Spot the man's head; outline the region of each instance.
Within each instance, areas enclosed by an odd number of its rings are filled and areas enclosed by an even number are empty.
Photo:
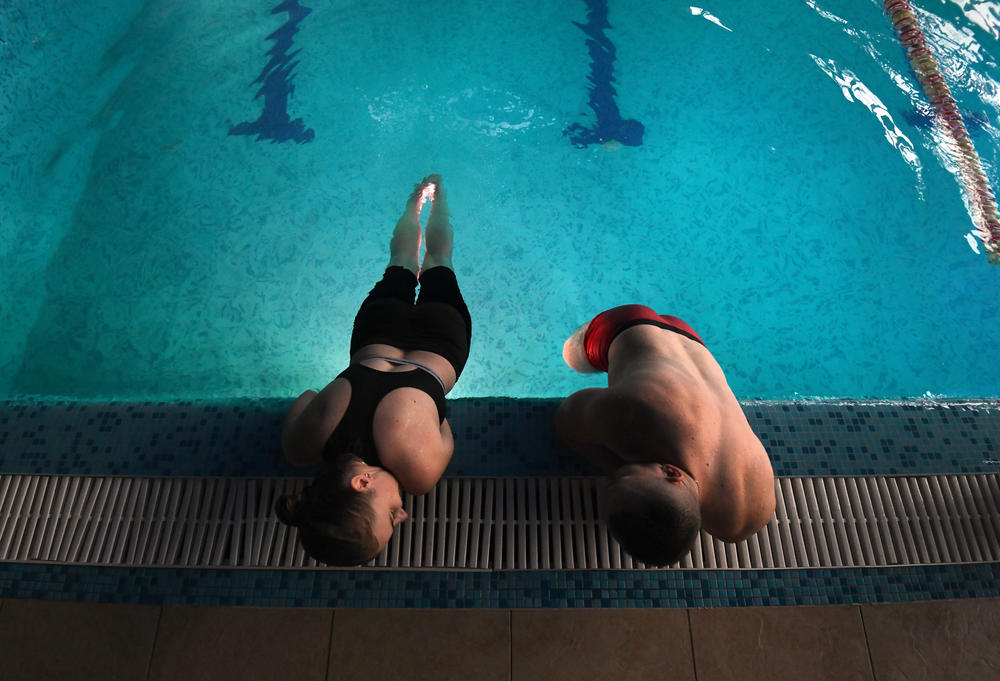
[[[675,563],[690,550],[698,536],[701,523],[699,488],[697,481],[681,469],[669,464],[652,463],[625,465],[614,472],[608,486],[603,515],[612,535],[631,556],[649,565],[663,566]]]
[[[299,537],[305,551],[317,560],[330,565],[351,566],[367,563],[379,553],[392,536],[395,526],[408,517],[403,509],[400,485],[393,475],[385,469],[369,466],[353,456],[347,455],[330,464],[299,497],[284,495],[276,501],[275,511],[281,521],[299,528]]]

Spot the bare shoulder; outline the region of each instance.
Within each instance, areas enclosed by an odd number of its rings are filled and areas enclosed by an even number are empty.
[[[623,463],[620,457],[614,453],[613,411],[616,398],[612,392],[604,388],[588,388],[572,394],[561,403],[556,412],[554,425],[556,434],[565,446],[579,454],[604,473],[611,473]]]
[[[437,410],[432,400],[424,394],[414,388],[400,388],[384,398],[376,410],[373,423],[375,440],[383,465],[395,476],[406,491],[415,494],[424,494],[436,485],[450,461],[454,448],[454,441],[447,419],[439,423]]]
[[[729,454],[733,459],[718,468],[725,473],[717,479],[711,493],[713,498],[703,500],[703,522],[705,529],[718,539],[734,542],[742,541],[756,533],[770,521],[774,514],[776,505],[775,480],[772,465],[765,449],[756,436],[751,435],[742,448]]]
[[[381,455],[382,463],[399,481],[404,490],[412,494],[418,495],[426,493],[438,483],[450,461],[454,450],[454,439],[447,420],[443,421],[438,427],[435,419],[421,424],[414,424],[410,427],[395,428],[381,434],[376,434],[376,439]]]
[[[742,538],[746,538],[756,533],[768,523],[775,514],[776,500],[775,478],[772,465],[765,449],[758,439],[758,447],[748,467],[748,486],[750,497],[746,505],[746,523],[742,533]]]

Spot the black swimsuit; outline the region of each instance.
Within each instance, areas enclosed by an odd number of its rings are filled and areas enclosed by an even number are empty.
[[[439,415],[439,423],[444,421],[446,414],[445,390],[435,375],[421,368],[408,371],[384,372],[359,364],[353,364],[336,377],[348,379],[351,386],[351,398],[343,417],[324,446],[323,457],[330,462],[346,452],[356,455],[369,465],[382,466],[374,441],[373,420],[376,407],[387,394],[398,388],[412,387],[427,393],[434,401]]]
[[[458,379],[468,359],[471,336],[471,318],[453,271],[442,265],[422,272],[419,278],[405,267],[389,266],[365,299],[355,319],[349,352],[355,363],[337,376],[348,379],[352,389],[351,399],[343,417],[324,446],[323,457],[330,462],[344,453],[354,454],[370,465],[382,466],[374,441],[373,425],[374,411],[383,397],[396,388],[414,387],[430,395],[436,404],[440,423],[445,419],[445,387],[440,377],[429,368],[415,362],[387,357],[368,357],[400,364],[418,366],[415,371],[383,372],[358,364],[357,354],[364,346],[382,344],[406,350],[422,350],[440,355],[450,363]],[[418,283],[422,289],[414,301]]]

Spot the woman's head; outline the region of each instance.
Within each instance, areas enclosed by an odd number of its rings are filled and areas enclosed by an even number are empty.
[[[653,463],[623,466],[615,472],[607,490],[604,515],[611,534],[630,555],[646,564],[658,566],[673,564],[689,551],[699,535],[701,520],[698,482],[679,468],[668,464]]]
[[[367,465],[352,455],[344,455],[332,463],[298,496],[285,495],[276,500],[275,511],[280,520],[299,529],[299,537],[305,551],[317,560],[330,565],[351,566],[366,563],[376,556],[392,535],[395,526],[406,519],[399,483],[386,469]]]

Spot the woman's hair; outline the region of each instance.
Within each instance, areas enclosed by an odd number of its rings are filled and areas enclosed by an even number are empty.
[[[365,492],[356,491],[351,487],[352,465],[359,460],[351,454],[344,454],[328,464],[327,468],[298,496],[284,494],[275,501],[275,512],[280,521],[299,529],[299,539],[305,551],[316,560],[326,564],[340,566],[354,566],[366,563],[376,556],[381,548],[372,531],[374,515]]]
[[[684,490],[671,490],[662,486],[628,485],[629,488],[609,489],[606,519],[610,532],[626,552],[639,561],[654,566],[666,566],[677,562],[690,550],[699,534],[701,522],[700,507],[696,496]]]

